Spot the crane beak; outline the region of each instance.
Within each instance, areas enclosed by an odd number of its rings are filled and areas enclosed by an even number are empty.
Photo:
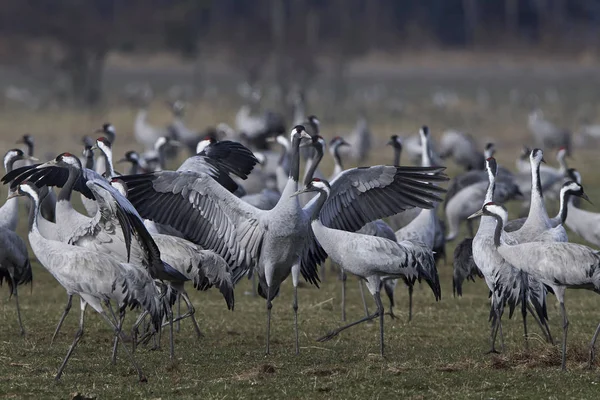
[[[546,162],[544,158],[542,158],[541,161],[542,163],[546,164]]]
[[[482,209],[478,211],[469,216],[467,219],[471,219],[479,217],[483,215],[483,209]]]
[[[391,146],[395,143],[394,142],[393,140],[389,140],[386,145]]]
[[[300,137],[305,139],[309,139],[312,140],[312,138],[307,132],[303,130],[301,133]]]
[[[27,160],[35,162],[40,161],[38,158],[31,156],[25,156],[24,159]]]
[[[582,198],[588,202],[593,205],[593,202],[591,201],[586,193],[584,193],[581,195],[581,199]]]
[[[302,189],[301,189],[292,194],[290,197],[295,197],[301,194],[309,191],[309,189],[308,188],[304,188]]]
[[[36,167],[36,169],[40,169],[49,167],[54,166],[58,163],[54,159],[42,164],[41,164]]]
[[[13,198],[19,197],[21,195],[17,192],[14,192],[8,195],[6,200],[8,201],[9,200]]]
[[[339,145],[340,146],[346,146],[350,147],[351,145],[347,142],[344,140],[342,140]]]
[[[115,163],[119,164],[124,163],[129,161],[125,158],[122,158],[120,159]]]
[[[95,144],[89,148],[91,149],[89,150],[99,150],[99,148],[97,144]]]

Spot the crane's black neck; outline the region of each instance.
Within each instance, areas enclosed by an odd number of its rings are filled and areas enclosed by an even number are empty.
[[[560,206],[559,211],[557,216],[559,221],[560,221],[560,224],[564,224],[567,218],[568,212],[568,204],[571,198],[572,197],[570,192],[568,191],[561,191],[560,202]]]
[[[34,144],[31,140],[25,142],[27,149],[28,156],[33,157],[34,155]]]
[[[338,145],[334,147],[333,152],[335,162],[338,167],[343,171],[343,165],[341,157],[339,153],[339,151],[340,145]]]
[[[500,241],[504,223],[503,222],[502,217],[498,215],[496,215],[492,216],[496,219],[496,226],[494,236],[494,244],[497,249],[500,245]]]
[[[129,172],[130,175],[135,175],[139,173],[139,164],[137,160],[131,160],[131,166]]]
[[[311,161],[308,169],[306,173],[305,174],[304,181],[304,185],[307,186],[312,180],[315,172],[317,168],[323,157],[323,149],[319,147],[315,147],[315,151],[313,157],[310,161]]]
[[[297,183],[299,179],[300,160],[299,147],[301,139],[298,135],[294,135],[292,140],[291,149],[291,159],[289,177],[292,180]]]
[[[166,145],[162,145],[164,146],[160,146],[158,150],[158,155],[159,163],[161,170],[165,170],[166,168]]]
[[[112,151],[110,149],[108,153],[103,151],[103,155],[105,159],[105,174],[107,178],[111,178],[115,175],[114,171],[112,155]]]
[[[538,196],[543,202],[543,195],[541,183],[540,172],[540,162],[536,163],[532,166],[532,195]]]
[[[57,197],[57,201],[71,201],[71,197],[74,186],[77,181],[80,177],[82,173],[81,168],[71,166],[67,168],[69,173],[68,178],[66,182],[60,191]]]
[[[400,166],[401,149],[400,147],[395,145],[394,148],[394,166]]]
[[[29,210],[28,225],[29,232],[31,232],[35,230],[37,230],[37,216],[39,212],[39,208],[40,202],[38,198],[30,196],[31,206]]]
[[[329,192],[325,190],[321,189],[317,191],[319,195],[317,198],[316,202],[313,207],[312,214],[310,218],[311,222],[315,221],[319,219],[320,212],[329,195]]]

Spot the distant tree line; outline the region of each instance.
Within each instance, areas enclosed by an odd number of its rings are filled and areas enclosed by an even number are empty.
[[[256,79],[267,61],[273,66],[275,79],[283,84],[291,73],[301,85],[315,73],[315,57],[328,56],[335,67],[342,70],[347,60],[373,50],[400,52],[405,49],[446,48],[489,49],[497,46],[569,51],[597,47],[600,39],[600,0],[3,0],[0,13],[0,45],[11,50],[9,58],[3,53],[2,62],[19,62],[19,56],[25,56],[32,43],[53,46],[58,49],[53,62],[68,78],[74,100],[86,104],[94,104],[101,99],[102,74],[107,54],[114,50],[134,52],[172,51],[191,58],[227,51],[244,65],[249,81]]]

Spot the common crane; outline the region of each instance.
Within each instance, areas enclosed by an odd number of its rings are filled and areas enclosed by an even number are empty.
[[[192,241],[223,256],[233,268],[234,282],[250,269],[259,276],[259,294],[267,299],[267,354],[269,350],[270,318],[273,298],[277,295],[281,283],[291,272],[294,288],[294,304],[295,324],[297,328],[297,285],[300,272],[311,283],[318,283],[316,265],[326,260],[326,254],[316,241],[307,222],[316,200],[312,200],[303,211],[297,198],[289,197],[298,190],[299,168],[299,147],[301,138],[310,138],[301,125],[292,129],[291,168],[287,184],[276,207],[268,211],[257,210],[218,186],[214,180],[205,174],[189,172],[181,173],[167,172],[121,177],[129,187],[129,198],[142,216],[177,228]],[[344,171],[333,183],[333,192],[321,213],[324,223],[335,228],[355,231],[368,222],[415,206],[427,208],[440,199],[434,194],[442,191],[437,186],[427,184],[445,180],[440,168],[421,168],[377,166],[368,168],[357,168]],[[296,329],[296,351],[299,348]]]
[[[84,315],[88,304],[101,315],[113,330],[123,338],[121,330],[103,309],[103,304],[113,299],[121,310],[131,306],[140,306],[150,314],[153,322],[157,329],[162,319],[163,310],[160,303],[157,291],[149,274],[145,270],[126,263],[121,263],[109,256],[86,249],[47,239],[40,234],[37,224],[40,202],[38,188],[33,184],[24,182],[13,195],[27,196],[33,201],[30,213],[29,240],[33,251],[40,262],[66,290],[69,295],[76,294],[80,296],[81,312],[79,328],[63,362],[59,368],[55,379],[59,380],[68,361],[84,333]],[[137,372],[140,381],[146,381],[146,378],[127,347],[123,344],[124,348]]]
[[[600,292],[600,255],[598,251],[583,245],[565,242],[531,242],[515,244],[502,229],[508,218],[508,214],[505,208],[494,203],[488,203],[475,215],[486,215],[494,218],[496,222],[494,233],[494,245],[503,258],[517,268],[529,274],[552,289],[559,302],[563,319],[562,361],[561,369],[566,371],[566,355],[567,335],[569,323],[566,312],[564,298],[566,288],[581,288]],[[600,323],[590,343],[590,354],[589,365],[592,365],[595,353],[595,342],[600,331]]]
[[[527,324],[526,319],[528,310],[535,318],[547,339],[551,342],[551,335],[547,325],[546,300],[546,290],[539,282],[532,279],[526,274],[516,269],[502,258],[493,245],[493,236],[494,222],[491,218],[483,217],[476,234],[472,241],[472,257],[477,269],[483,276],[491,294],[491,302],[490,317],[492,321],[490,337],[491,352],[497,352],[495,345],[496,335],[501,329],[501,319],[506,305],[510,306],[510,317],[516,307],[521,304],[525,342],[527,347]],[[486,160],[486,167],[489,182],[483,204],[493,201],[495,193],[497,170],[497,164],[495,159],[491,157]],[[455,277],[459,271],[458,277],[454,281],[455,286],[460,288],[460,281],[465,278],[459,274],[462,270],[470,277],[474,272],[472,266],[468,266],[468,259],[467,264],[455,269]]]
[[[321,341],[330,340],[344,330],[363,322],[379,317],[380,325],[380,354],[384,355],[384,341],[383,337],[384,311],[380,296],[380,290],[383,280],[402,277],[413,280],[424,278],[430,286],[437,301],[442,296],[436,269],[430,267],[435,264],[432,253],[423,245],[417,242],[405,241],[399,243],[379,237],[349,232],[327,226],[321,221],[321,212],[333,190],[329,183],[315,178],[308,186],[300,190],[296,194],[310,191],[320,193],[312,209],[311,226],[317,240],[331,259],[344,269],[365,280],[368,288],[375,300],[377,307],[377,312],[354,322],[336,329],[316,340]]]

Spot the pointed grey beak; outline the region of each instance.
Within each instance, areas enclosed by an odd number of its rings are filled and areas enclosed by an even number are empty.
[[[591,202],[591,201],[587,195],[588,194],[584,193],[581,195],[581,199],[582,198],[588,202],[593,205],[595,203]]]
[[[12,192],[14,193],[9,194],[6,199],[7,201],[13,198],[19,197],[21,195],[17,192]]]
[[[120,158],[122,159],[119,159],[116,163],[120,164],[123,163],[130,161],[125,158]]]
[[[295,197],[305,192],[306,192],[306,188],[302,189],[301,189],[292,194],[290,197]]]
[[[471,219],[482,216],[483,214],[483,209],[482,209],[478,211],[469,216],[467,219]]]
[[[306,131],[302,131],[300,136],[302,137],[300,138],[303,138],[312,140],[312,138]]]
[[[546,162],[544,158],[542,158],[541,161],[542,163],[546,164]]]
[[[54,159],[42,164],[41,164],[36,167],[36,169],[39,169],[48,167],[53,166],[57,164],[56,159],[55,161]]]

